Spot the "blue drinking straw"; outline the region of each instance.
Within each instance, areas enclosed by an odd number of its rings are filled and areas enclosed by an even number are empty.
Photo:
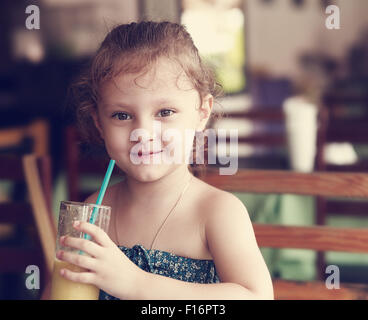
[[[103,198],[109,182],[113,170],[114,168],[115,162],[116,161],[111,159],[108,167],[102,184],[99,193],[96,203],[97,205],[101,205]],[[90,218],[89,223],[94,224],[97,218],[97,207],[94,207]],[[90,235],[86,234],[84,234],[84,238],[88,240],[90,240]]]

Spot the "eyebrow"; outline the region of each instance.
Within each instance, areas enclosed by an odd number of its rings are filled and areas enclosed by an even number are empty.
[[[119,102],[115,103],[107,103],[103,105],[108,108],[112,108],[116,107],[124,109],[131,109],[129,110],[135,109],[135,107],[126,103],[122,102]],[[164,104],[168,105],[172,105],[176,103],[172,100],[164,98],[160,98],[162,99],[153,100],[152,105],[156,107],[157,106]]]
[[[116,108],[116,107],[124,109],[133,109],[133,106],[128,105],[130,104],[120,103],[104,103],[104,106],[107,108]]]

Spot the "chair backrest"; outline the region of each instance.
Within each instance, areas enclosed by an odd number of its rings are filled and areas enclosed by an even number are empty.
[[[318,151],[321,155],[321,161],[318,167],[319,170],[354,172],[368,172],[368,158],[360,156],[358,151],[358,158],[356,162],[351,164],[337,163],[330,163],[324,160],[322,156],[324,147],[329,143],[350,143],[353,147],[368,146],[368,94],[362,92],[350,93],[336,90],[326,94],[323,98],[326,111],[326,127],[321,136],[323,142]]]
[[[96,177],[96,175],[101,177],[105,174],[108,163],[108,159],[102,155],[100,150],[97,150],[97,152],[89,151],[88,154],[84,153],[82,149],[81,139],[77,129],[74,125],[69,125],[64,130],[64,144],[65,168],[67,177],[68,199],[74,201],[84,201],[89,195],[95,191],[95,189],[89,189],[83,188],[82,183],[83,177],[92,176]],[[115,172],[118,169],[114,169]]]
[[[312,173],[299,173],[287,171],[239,170],[236,174],[231,176],[219,175],[217,170],[210,168],[202,179],[208,183],[224,190],[232,192],[286,194],[293,194],[317,196],[327,196],[357,198],[368,198],[368,174],[362,173],[334,173],[330,172]],[[368,253],[368,229],[337,228],[326,226],[292,226],[260,224],[254,223],[254,229],[259,247],[310,249],[318,251],[336,251]],[[275,299],[368,299],[368,286],[353,284],[342,285],[340,290],[327,290],[325,283],[316,281],[303,283],[281,280],[274,280]]]
[[[45,188],[49,191],[51,186],[46,186],[49,182],[45,176],[44,176],[44,182],[42,182],[41,177],[45,172],[49,162],[49,157],[38,158],[34,155],[27,155],[23,157],[23,167],[26,179],[27,187],[32,208],[34,219],[36,223],[42,247],[48,273],[51,275],[53,267],[53,263],[55,254],[56,226],[53,213],[51,211],[46,200],[47,196],[45,196]],[[42,168],[43,172],[40,172],[40,167]]]
[[[25,139],[30,139],[32,144],[30,153],[31,152],[37,155],[47,155],[49,148],[49,138],[48,140],[49,127],[48,122],[42,119],[36,119],[26,125],[20,125],[12,127],[6,128],[0,128],[0,148],[2,149],[11,148],[15,146],[19,146]]]
[[[14,194],[9,196],[7,200],[0,203],[0,223],[8,224],[17,227],[21,227],[20,232],[16,232],[14,236],[22,238],[22,242],[18,239],[12,239],[0,245],[0,273],[5,274],[13,273],[16,274],[24,274],[28,265],[35,265],[40,268],[41,284],[41,289],[51,275],[52,270],[56,236],[56,226],[53,215],[51,211],[51,205],[52,183],[50,158],[47,156],[38,156],[31,154],[23,156],[0,155],[0,181],[12,184],[24,184],[26,192],[22,197],[14,197]],[[30,228],[36,230],[36,238],[32,232],[27,232]]]
[[[329,163],[325,158],[324,153],[328,144],[333,143],[350,143],[352,147],[368,148],[368,95],[355,94],[349,95],[339,93],[335,93],[324,96],[324,106],[324,127],[319,132],[319,141],[317,149],[317,157],[316,168],[318,171],[361,172],[368,172],[368,156],[364,157],[357,152],[358,158],[355,163],[346,164],[342,163],[338,164]],[[327,216],[330,212],[335,215],[363,216],[367,216],[368,208],[368,203],[359,203],[348,201],[341,202],[331,199],[319,198],[319,211],[318,213],[320,224],[324,224]]]
[[[283,168],[287,167],[288,158],[286,150],[287,144],[284,121],[284,115],[280,107],[268,108],[253,106],[245,111],[237,112],[228,112],[222,113],[218,112],[214,112],[208,127],[216,128],[218,121],[239,121],[236,125],[239,129],[239,135],[238,140],[240,148],[247,147],[243,150],[249,150],[244,153],[239,149],[239,162],[241,166],[248,167],[273,168]],[[225,143],[218,135],[219,143]]]
[[[259,106],[254,106],[242,112],[214,112],[209,125],[210,127],[214,127],[218,119],[239,120],[245,120],[252,124],[253,128],[247,134],[239,136],[238,140],[239,144],[245,144],[251,146],[254,150],[254,155],[244,156],[239,155],[239,158],[249,159],[251,161],[245,161],[244,167],[249,168],[282,170],[290,168],[290,157],[288,154],[288,141],[287,132],[285,124],[285,115],[281,106],[277,107],[267,108]],[[326,140],[328,116],[327,108],[320,107],[318,111],[318,128],[317,137],[318,151],[322,150]],[[322,152],[317,152],[315,168],[319,168],[323,166]],[[256,149],[261,149],[260,155],[257,155]]]
[[[321,125],[318,134],[318,138],[316,168],[318,171],[345,172],[368,172],[368,158],[364,154],[364,149],[368,149],[368,95],[360,91],[351,92],[351,90],[338,89],[334,89],[324,95],[323,100],[323,116],[324,120]],[[346,200],[342,201],[326,197],[317,197],[317,224],[322,225],[326,223],[328,217],[335,216],[342,216],[352,218],[363,217],[367,217],[368,211],[368,202],[359,202]],[[335,160],[331,158],[332,152],[327,159],[327,147],[333,143],[344,143],[346,149],[340,149],[340,153]],[[325,255],[319,251],[317,258],[320,271],[325,264]],[[356,161],[350,162],[345,160],[353,161],[356,156]],[[319,278],[323,278],[322,273]]]
[[[282,125],[284,122],[284,115],[281,108],[270,108],[270,109],[259,107],[252,107],[246,111],[238,112],[228,112],[224,113],[220,119],[234,119],[247,120],[261,123],[266,125],[275,124]],[[272,134],[266,130],[262,132],[251,132],[251,133],[239,138],[239,142],[253,144],[258,144],[268,146],[278,146],[286,144],[286,137],[283,130],[276,134]],[[221,113],[215,113],[211,123],[212,127],[216,118]]]

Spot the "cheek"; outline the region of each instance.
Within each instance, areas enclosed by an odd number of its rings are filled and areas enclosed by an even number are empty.
[[[193,143],[195,136],[195,129],[190,126],[186,126],[182,125],[180,128],[176,127],[177,128],[171,128],[163,134],[163,144],[166,148],[167,153],[171,156],[173,156],[173,151],[178,152],[183,156],[189,156],[193,147]]]
[[[129,139],[130,135],[128,131],[122,128],[116,127],[110,127],[109,129],[105,130],[105,145],[108,151],[118,152],[119,151],[125,151],[129,146]]]

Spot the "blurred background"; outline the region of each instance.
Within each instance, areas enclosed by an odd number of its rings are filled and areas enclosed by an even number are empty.
[[[22,1],[2,0],[0,15],[0,156],[18,159],[23,155],[33,153],[50,156],[49,208],[56,222],[60,200],[82,201],[99,188],[106,163],[98,156],[103,152],[80,143],[73,116],[68,108],[67,92],[70,82],[86,64],[108,31],[116,25],[144,19],[180,22],[186,26],[205,61],[213,67],[226,95],[215,104],[214,112],[224,112],[226,117],[210,122],[213,128],[238,129],[239,135],[238,157],[230,151],[230,157],[237,157],[239,168],[296,170],[305,172],[327,170],[364,172],[368,170],[368,89],[368,1],[364,0],[142,0],[46,0]],[[247,207],[253,221],[299,225],[326,224],[340,226],[368,226],[368,206],[365,202],[353,203],[343,202],[339,199],[324,199],[287,195],[263,195],[237,194]],[[368,259],[363,255],[329,253],[323,256],[310,252],[295,250],[270,250],[263,251],[267,263],[274,277],[305,280],[325,277],[322,266],[333,263],[341,266],[342,281],[359,282],[368,281],[367,267]],[[0,299],[38,299],[41,290],[26,290],[25,285],[25,266],[18,261],[18,269],[6,265],[9,249],[16,247],[36,247],[40,245],[36,228],[31,218],[25,222],[0,207],[0,266],[6,266],[0,269]],[[27,200],[26,186],[21,181],[11,182],[10,175],[15,170],[4,160],[0,165],[0,199],[3,203]],[[328,5],[336,5],[340,10],[340,29],[328,29],[325,22],[331,14],[325,13]],[[26,7],[36,4],[40,13],[39,29],[28,29]],[[225,140],[217,148],[209,151],[229,150]],[[33,257],[35,265],[42,265],[42,257]],[[287,114],[284,108],[287,102],[294,107]],[[12,215],[10,222],[5,218]]]

